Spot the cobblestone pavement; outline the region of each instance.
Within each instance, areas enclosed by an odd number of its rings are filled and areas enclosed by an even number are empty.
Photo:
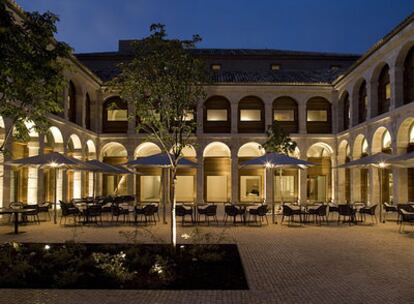
[[[233,226],[201,227],[201,233],[211,232],[216,235],[224,234],[227,242],[237,242],[250,288],[244,291],[156,291],[72,290],[1,290],[0,303],[97,303],[101,304],[114,303],[251,303],[414,303],[414,228],[406,227],[407,233],[400,234],[394,221],[385,224],[349,226],[345,224],[338,225],[332,222],[329,226],[307,225],[302,226],[272,225],[260,227]],[[123,242],[127,240],[120,231],[133,233],[136,228],[127,225],[96,227],[96,226],[72,228],[47,223],[22,226],[23,233],[17,236],[8,234],[13,228],[8,225],[0,225],[0,241],[15,241],[61,242],[67,240],[75,240],[85,242]],[[168,240],[168,225],[159,224],[149,229],[153,237],[146,233],[137,235],[140,241],[152,242],[154,237]],[[178,235],[192,232],[195,228],[178,226]],[[143,228],[139,227],[137,231],[142,232]]]

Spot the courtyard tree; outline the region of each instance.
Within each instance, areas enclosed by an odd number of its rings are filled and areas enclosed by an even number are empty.
[[[198,35],[194,35],[191,40],[168,39],[164,24],[153,24],[150,28],[150,36],[133,43],[134,53],[133,57],[130,61],[120,65],[120,73],[111,83],[111,89],[117,91],[126,102],[133,105],[136,111],[129,115],[137,118],[137,131],[144,131],[147,135],[147,139],[158,143],[163,153],[167,153],[169,160],[169,189],[171,204],[171,245],[176,246],[175,191],[177,169],[182,156],[182,150],[191,143],[191,138],[196,126],[195,119],[197,102],[205,97],[205,85],[208,79],[203,62],[195,57],[189,52],[202,40]]]
[[[288,154],[294,152],[297,146],[296,142],[292,141],[292,139],[288,136],[284,130],[280,125],[278,121],[274,121],[272,125],[268,127],[266,131],[267,139],[263,146],[266,152],[270,153],[273,152],[284,154]]]
[[[50,12],[42,14],[37,12],[27,13],[22,11],[6,0],[0,0],[0,116],[9,119],[11,123],[4,131],[4,137],[0,144],[0,154],[4,154],[7,140],[13,135],[19,140],[29,140],[29,133],[28,126],[35,128],[37,132],[45,132],[50,124],[46,116],[50,113],[57,113],[62,111],[63,97],[63,89],[66,84],[62,70],[66,66],[64,58],[70,57],[70,49],[66,43],[54,41],[54,35],[57,31],[56,24],[59,20],[57,16]]]
[[[288,136],[284,130],[280,125],[278,121],[275,120],[272,125],[268,127],[266,131],[267,139],[263,146],[263,147],[267,153],[278,153],[287,155],[294,152],[297,146],[296,142],[292,141],[292,139]],[[282,179],[281,181],[282,175],[282,169],[280,166],[279,171],[279,186],[281,198],[283,202]],[[273,178],[273,172],[272,175]]]

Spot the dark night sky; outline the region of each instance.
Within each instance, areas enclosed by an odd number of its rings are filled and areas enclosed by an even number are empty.
[[[170,37],[190,38],[192,34],[198,33],[204,38],[199,47],[236,48],[270,48],[296,50],[325,51],[352,53],[362,53],[380,39],[414,10],[414,0],[238,0],[59,0],[16,0],[26,10],[43,12],[48,9],[60,16],[58,39],[68,42],[77,52],[110,51],[117,50],[118,39],[126,39],[141,38],[147,35],[150,23],[165,23]]]

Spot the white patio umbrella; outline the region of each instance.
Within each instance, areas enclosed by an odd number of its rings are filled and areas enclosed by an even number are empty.
[[[380,152],[374,154],[351,161],[341,165],[336,168],[366,168],[373,167],[378,169],[379,183],[380,189],[379,193],[380,197],[380,220],[382,223],[383,204],[382,199],[383,201],[382,177],[383,175],[383,169],[387,167],[391,166],[391,159],[394,158],[391,154]]]
[[[91,170],[93,170],[93,167],[84,162],[74,158],[66,156],[60,153],[56,152],[51,153],[43,154],[35,156],[13,160],[6,162],[7,166],[8,165],[19,167],[35,167],[39,169],[54,169],[54,182],[55,186],[54,197],[54,223],[57,224],[57,174],[59,169]]]
[[[313,163],[296,158],[283,154],[274,152],[270,152],[262,156],[245,161],[241,163],[240,167],[249,166],[257,166],[262,167],[273,170],[278,168],[280,176],[281,177],[283,167],[284,168],[295,168],[304,169],[314,165]],[[275,223],[274,200],[272,196],[272,222]],[[279,183],[279,187],[282,196],[282,191],[281,186],[282,182],[280,177]],[[272,175],[272,180],[273,178],[273,173]],[[273,184],[273,179],[272,181],[272,186]]]
[[[153,155],[136,159],[128,162],[124,164],[125,166],[138,167],[142,166],[143,167],[156,167],[170,169],[171,167],[170,159],[167,153],[160,153]],[[194,167],[198,164],[188,159],[183,157],[178,160],[178,166]],[[165,199],[163,199],[163,218],[165,224],[166,222],[166,212]]]

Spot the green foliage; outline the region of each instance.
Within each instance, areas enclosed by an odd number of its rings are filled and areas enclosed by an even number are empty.
[[[114,254],[107,253],[97,252],[92,253],[92,257],[96,263],[96,267],[102,270],[106,274],[121,283],[125,282],[132,279],[136,274],[136,272],[130,272],[124,265],[126,257],[125,253],[121,251],[120,253]]]
[[[266,132],[267,136],[267,141],[263,144],[263,148],[268,152],[273,152],[285,154],[293,153],[295,150],[297,145],[296,142],[292,141],[290,137],[286,134],[284,130],[277,121],[274,121],[272,125],[268,129]]]
[[[20,14],[12,13],[7,0],[0,0],[0,116],[9,118],[15,127],[17,139],[26,141],[29,137],[25,122],[30,121],[34,123],[37,132],[46,131],[49,125],[46,115],[51,112],[56,113],[62,111],[63,97],[62,93],[66,83],[63,75],[63,71],[66,65],[62,58],[67,58],[70,54],[70,49],[67,44],[54,41],[54,34],[56,30],[56,22],[60,19],[51,12],[40,14],[36,12]],[[7,137],[12,136],[12,126],[5,131]],[[0,148],[0,153],[4,153],[4,140]]]
[[[205,93],[203,85],[207,83],[207,74],[203,62],[190,54],[189,50],[195,48],[196,44],[202,40],[197,34],[190,40],[166,39],[167,35],[164,24],[153,24],[150,28],[151,33],[148,37],[134,43],[134,55],[131,61],[120,65],[120,74],[110,83],[112,89],[120,93],[122,99],[135,105],[135,113],[131,114],[137,117],[137,129],[145,131],[148,135],[148,139],[158,142],[165,154],[172,151],[171,166],[175,168],[181,156],[182,149],[190,143],[190,138],[196,126],[195,120],[187,121],[188,113],[193,113],[194,117],[198,100],[205,99]]]

